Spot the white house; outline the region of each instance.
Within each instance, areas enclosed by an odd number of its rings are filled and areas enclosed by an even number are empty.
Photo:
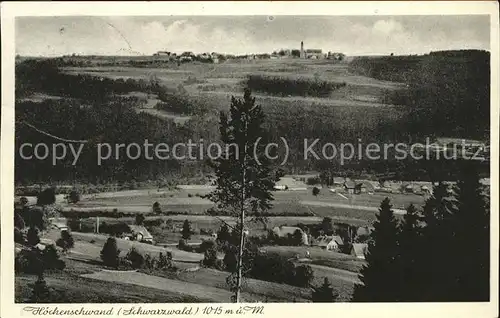
[[[339,251],[341,246],[343,245],[343,241],[341,237],[339,236],[321,236],[317,238],[318,242],[318,246],[324,249],[332,251]]]

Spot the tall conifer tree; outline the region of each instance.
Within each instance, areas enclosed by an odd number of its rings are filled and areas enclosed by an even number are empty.
[[[265,117],[261,107],[255,104],[255,99],[251,95],[250,90],[246,89],[242,100],[232,97],[229,113],[229,117],[223,112],[220,117],[220,132],[223,145],[223,153],[214,163],[214,168],[217,178],[215,182],[216,189],[206,197],[216,203],[218,209],[227,211],[237,218],[238,251],[236,271],[234,280],[230,279],[227,281],[234,281],[235,285],[233,289],[235,293],[234,301],[240,302],[241,289],[243,272],[244,240],[247,229],[245,225],[246,219],[249,215],[262,220],[264,212],[271,208],[272,195],[275,179],[264,151],[267,140],[267,134],[263,127]]]
[[[356,285],[354,290],[353,301],[368,302],[382,302],[397,301],[399,298],[397,283],[398,240],[398,226],[388,197],[382,201],[372,235],[372,239],[369,243],[366,258],[367,263],[360,272],[360,279],[363,284]]]

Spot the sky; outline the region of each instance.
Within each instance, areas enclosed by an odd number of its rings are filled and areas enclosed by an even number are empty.
[[[437,15],[433,16],[197,16],[99,17],[95,16],[37,17],[16,17],[16,54],[27,56],[58,56],[71,54],[90,55],[149,55],[161,50],[175,52],[192,51],[196,53],[207,52],[215,52],[231,54],[267,53],[284,48],[294,49],[300,47],[300,41],[304,41],[305,48],[319,48],[326,52],[341,52],[347,55],[418,54],[439,50],[462,49],[490,49],[490,36],[489,15],[472,15],[450,16]]]

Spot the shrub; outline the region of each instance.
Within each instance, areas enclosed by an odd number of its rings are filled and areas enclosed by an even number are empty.
[[[80,194],[75,190],[73,190],[69,193],[68,198],[68,202],[74,204],[80,201]]]
[[[188,240],[190,239],[193,232],[191,228],[191,223],[186,219],[183,224],[183,227],[181,232],[183,240]]]
[[[225,223],[223,223],[220,228],[217,234],[217,242],[218,244],[223,246],[223,245],[227,244],[230,238],[230,234],[228,225]]]
[[[293,285],[301,287],[309,287],[309,286],[311,282],[314,277],[314,273],[310,265],[301,265],[297,267],[296,266],[294,278],[292,284]]]
[[[253,91],[260,91],[275,95],[288,96],[288,95],[295,96],[304,96],[327,97],[333,91],[346,86],[345,82],[338,83],[323,81],[316,79],[292,79],[288,78],[259,75],[250,75],[246,82],[246,86]]]
[[[100,253],[101,260],[102,260],[105,265],[110,267],[117,268],[119,264],[119,257],[120,251],[117,247],[116,239],[112,237],[109,237],[103,247]]]
[[[215,241],[211,240],[203,240],[197,251],[199,253],[203,253],[210,249],[217,249],[217,246]]]
[[[43,265],[40,252],[36,250],[23,249],[16,255],[15,260],[15,273],[39,274],[43,269],[42,265]]]
[[[59,255],[55,246],[53,245],[48,245],[44,249],[41,254],[42,254],[43,268],[46,270],[63,270],[65,267],[65,262],[59,258]]]
[[[132,267],[132,268],[137,269],[141,268],[144,266],[145,260],[142,254],[137,251],[133,246],[128,253],[127,252],[126,259],[131,262],[130,263]]]
[[[190,193],[188,193],[188,197],[191,198],[194,196]]]
[[[321,179],[319,177],[315,176],[316,177],[311,177],[307,178],[306,183],[308,185],[316,185],[321,183]]]
[[[313,187],[312,192],[313,195],[315,196],[319,195],[320,191],[320,189],[316,187]]]
[[[144,215],[139,213],[140,214],[136,214],[135,219],[136,226],[137,225],[143,225],[145,220],[145,216]]]
[[[193,251],[193,247],[187,244],[186,240],[182,239],[180,239],[177,247],[181,250],[191,252]]]
[[[223,263],[226,270],[232,272],[236,270],[237,264],[237,249],[232,246],[227,247],[225,253],[223,260]]]
[[[168,253],[164,254],[160,252],[157,263],[157,268],[160,269],[170,269],[172,266],[172,253],[170,252],[166,252]]]
[[[28,245],[33,246],[34,246],[40,243],[40,240],[38,230],[36,227],[30,227],[27,233],[27,241]]]
[[[23,218],[22,217],[19,212],[15,211],[14,216],[14,227],[18,229],[24,229],[26,225]]]
[[[63,231],[61,232],[61,236],[56,242],[56,244],[57,246],[62,248],[64,252],[66,252],[70,249],[74,247],[74,240],[71,234],[67,231]]]
[[[153,213],[156,214],[161,214],[162,212],[162,210],[159,202],[154,202],[153,207]]]
[[[47,303],[51,302],[50,297],[50,291],[42,274],[40,274],[37,280],[34,285],[30,299],[31,304],[32,303]]]
[[[20,229],[16,228],[14,228],[14,239],[15,243],[25,244],[24,236]]]
[[[204,258],[202,262],[202,265],[206,267],[214,268],[218,269],[221,265],[217,257],[217,251],[215,247],[211,247],[204,252]]]
[[[27,198],[23,196],[23,197],[20,198],[20,201],[19,201],[22,206],[23,206],[27,205],[29,201],[28,200]]]
[[[47,211],[43,208],[34,206],[36,207],[24,207],[21,212],[21,216],[26,223],[26,226],[35,227],[41,230],[45,230],[50,223]]]
[[[53,188],[48,188],[44,190],[37,196],[37,205],[47,205],[54,204],[56,200],[55,193],[55,189]]]

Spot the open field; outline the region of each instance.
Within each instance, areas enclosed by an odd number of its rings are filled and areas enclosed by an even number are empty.
[[[269,212],[269,218],[273,220],[268,226],[282,225],[275,222],[280,221],[290,225],[304,222],[304,218],[310,217],[316,222],[317,218],[330,217],[335,221],[348,223],[354,225],[366,225],[373,222],[381,201],[386,197],[390,196],[395,215],[401,215],[405,213],[404,208],[411,204],[421,207],[426,197],[412,194],[386,194],[380,193],[352,195],[345,194],[342,196],[323,189],[318,196],[312,195],[310,188],[302,191],[277,191],[273,193],[275,199],[272,208]],[[153,202],[159,202],[162,212],[170,215],[148,217],[148,219],[179,220],[189,219],[196,223],[194,228],[204,228],[206,221],[215,220],[216,224],[220,224],[217,218],[207,215],[207,210],[213,207],[213,203],[207,199],[201,197],[210,191],[208,187],[191,187],[171,191],[153,189],[138,190],[87,195],[77,204],[67,204],[60,207],[64,211],[95,212],[102,212],[102,221],[112,223],[118,221],[111,218],[106,218],[106,213],[121,212],[131,216],[118,219],[122,221],[133,222],[133,214],[151,214]],[[284,216],[284,219],[274,218],[273,216]],[[212,224],[207,227],[213,229]]]
[[[332,251],[325,250],[318,247],[298,246],[267,246],[262,248],[264,250],[268,253],[275,253],[285,257],[294,258],[297,254],[300,257],[305,257],[307,251],[310,253],[310,257],[312,264],[323,265],[335,265],[333,266],[329,266],[354,273],[358,273],[359,271],[366,262],[362,259],[358,259],[349,255]]]

